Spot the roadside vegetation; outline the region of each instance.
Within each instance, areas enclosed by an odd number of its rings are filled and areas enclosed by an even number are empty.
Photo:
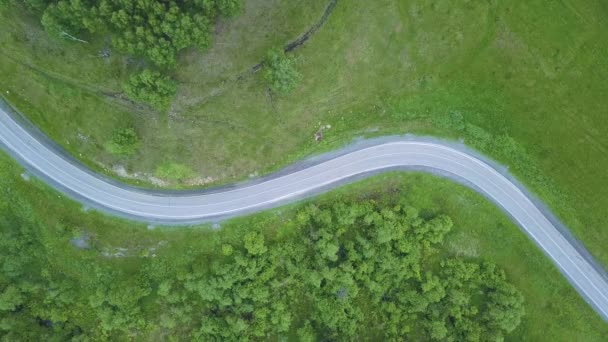
[[[601,341],[608,328],[541,253],[504,215],[477,194],[451,182],[422,174],[388,174],[346,187],[310,201],[223,223],[220,230],[151,227],[107,217],[93,211],[83,212],[79,205],[62,197],[37,180],[28,178],[6,155],[0,155],[0,231],[2,247],[0,251],[0,335],[9,340],[44,340],[77,338],[108,339],[136,338],[149,340],[202,338],[219,339],[284,337],[301,340],[362,338],[385,339],[397,336],[446,338],[484,340],[505,336],[507,340]]]
[[[105,147],[108,152],[114,155],[121,156],[128,156],[134,154],[139,146],[139,140],[136,133],[133,128],[122,128],[124,129],[119,129],[113,132],[112,139],[106,143]]]
[[[189,167],[185,165],[172,162],[167,162],[162,164],[156,169],[155,174],[158,178],[162,179],[166,179],[176,181],[182,181],[187,179],[193,177],[194,173]]]

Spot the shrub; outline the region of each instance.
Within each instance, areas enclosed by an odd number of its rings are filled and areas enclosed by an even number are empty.
[[[302,77],[296,67],[296,59],[291,56],[287,56],[282,49],[275,48],[268,52],[265,62],[265,66],[266,70],[264,76],[265,80],[272,91],[281,94],[287,94],[293,90],[301,80]]]
[[[139,140],[137,134],[133,128],[123,128],[114,131],[111,140],[107,142],[104,146],[106,151],[114,155],[125,156],[134,154],[139,146]]]
[[[209,46],[214,22],[219,15],[228,16],[237,15],[242,7],[242,0],[205,0],[187,1],[165,0],[136,1],[114,0],[94,1],[86,0],[24,0],[27,5],[42,14],[42,24],[50,34],[80,40],[74,35],[99,33],[110,34],[114,46],[122,52],[132,55],[141,56],[158,66],[165,68],[172,68],[176,66],[178,52],[189,47],[203,49]],[[0,0],[6,2],[10,0]]]
[[[128,97],[135,101],[146,103],[158,110],[166,110],[169,106],[175,94],[177,88],[175,82],[167,76],[164,76],[159,73],[146,69],[138,74],[131,76],[129,80],[124,86],[123,88]]]

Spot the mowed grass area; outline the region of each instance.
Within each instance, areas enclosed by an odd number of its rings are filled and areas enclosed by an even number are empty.
[[[592,341],[601,341],[608,333],[608,326],[579,296],[552,264],[528,238],[499,210],[478,194],[452,182],[429,175],[414,173],[389,173],[350,185],[305,202],[318,204],[361,199],[370,199],[389,204],[400,199],[419,209],[422,215],[430,217],[440,213],[448,214],[454,220],[454,228],[446,238],[446,249],[440,253],[468,258],[492,261],[505,270],[509,279],[525,296],[526,315],[519,328],[510,335],[509,340]],[[44,217],[47,230],[39,237],[56,263],[70,265],[80,259],[109,264],[118,269],[138,271],[146,257],[177,258],[184,253],[203,250],[219,254],[224,243],[240,245],[244,234],[250,230],[263,231],[268,240],[281,239],[293,233],[290,222],[303,203],[297,203],[267,212],[222,223],[220,230],[215,231],[206,226],[187,228],[169,228],[157,227],[150,229],[146,225],[115,219],[93,211],[84,212],[80,205],[55,192],[36,179],[24,180],[21,169],[2,152],[0,156],[0,175],[9,187],[3,191],[19,191],[37,212],[37,217]],[[70,239],[84,234],[90,237],[91,249],[79,249],[70,244]],[[124,257],[106,257],[117,252],[123,253]]]
[[[10,28],[0,34],[3,49],[0,60],[2,94],[58,142],[89,164],[108,169],[123,165],[129,173],[153,174],[157,167],[169,161],[189,166],[198,177],[175,187],[227,182],[272,170],[308,154],[337,146],[357,136],[412,132],[467,139],[466,134],[437,120],[456,113],[492,137],[509,134],[527,153],[522,166],[521,149],[515,155],[475,146],[507,165],[556,212],[601,262],[608,266],[608,220],[604,212],[608,204],[608,101],[604,98],[608,91],[608,41],[604,36],[608,28],[608,8],[602,1],[493,1],[460,3],[380,0],[372,4],[361,0],[339,1],[329,20],[308,43],[295,51],[304,77],[299,89],[286,97],[271,96],[259,73],[240,80],[236,78],[258,62],[268,48],[294,39],[319,18],[327,1],[294,2],[248,0],[241,16],[219,23],[214,45],[208,53],[185,52],[175,75],[180,84],[177,98],[169,113],[153,113],[99,93],[99,86],[118,93],[120,81],[142,62],[118,56],[108,59],[81,56],[94,56],[104,43],[44,43],[44,34],[34,23],[22,24],[23,19],[6,10],[1,15]],[[129,159],[117,159],[104,153],[102,144],[110,138],[113,129],[134,125],[143,142],[140,151]],[[321,125],[331,125],[320,144],[312,138]],[[24,61],[46,71],[47,76],[22,65]]]

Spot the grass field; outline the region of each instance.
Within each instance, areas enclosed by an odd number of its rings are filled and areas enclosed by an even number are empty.
[[[309,201],[319,203],[341,200],[370,198],[387,203],[400,199],[420,209],[423,217],[446,212],[455,222],[453,230],[446,238],[448,248],[441,253],[475,259],[480,258],[494,262],[506,271],[508,278],[525,296],[526,316],[519,328],[511,334],[509,340],[592,341],[601,341],[608,333],[608,327],[578,295],[534,244],[496,208],[479,195],[457,184],[425,174],[409,173],[390,173],[345,187]],[[95,212],[83,212],[79,205],[59,195],[37,180],[23,180],[20,168],[5,155],[0,154],[0,175],[11,191],[18,191],[38,212],[36,217],[44,217],[47,230],[39,238],[59,268],[69,269],[80,260],[110,264],[118,271],[129,270],[136,273],[145,259],[154,254],[156,258],[178,258],[183,252],[204,250],[221,254],[221,246],[226,243],[240,245],[244,232],[252,230],[264,231],[268,239],[278,239],[289,234],[290,225],[286,223],[303,204],[295,204],[268,212],[224,222],[220,231],[214,231],[205,226],[197,229],[164,228],[160,227],[150,230],[147,226],[111,218]],[[90,236],[91,249],[83,250],[72,246],[70,239],[83,234]],[[118,252],[125,257],[104,257]]]

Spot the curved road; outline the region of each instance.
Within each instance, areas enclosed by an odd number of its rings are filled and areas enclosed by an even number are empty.
[[[329,189],[354,178],[395,168],[413,168],[434,171],[459,180],[480,192],[496,203],[516,221],[519,225],[552,260],[583,297],[604,319],[608,321],[608,280],[586,251],[582,251],[568,234],[564,235],[515,183],[466,149],[459,149],[445,143],[403,138],[377,142],[313,160],[295,170],[288,170],[254,183],[243,184],[222,190],[191,192],[157,193],[134,188],[97,175],[61,152],[57,147],[19,115],[0,107],[0,141],[7,151],[22,163],[26,168],[46,181],[51,185],[86,204],[116,214],[142,221],[160,223],[187,223],[212,221],[273,207]]]

